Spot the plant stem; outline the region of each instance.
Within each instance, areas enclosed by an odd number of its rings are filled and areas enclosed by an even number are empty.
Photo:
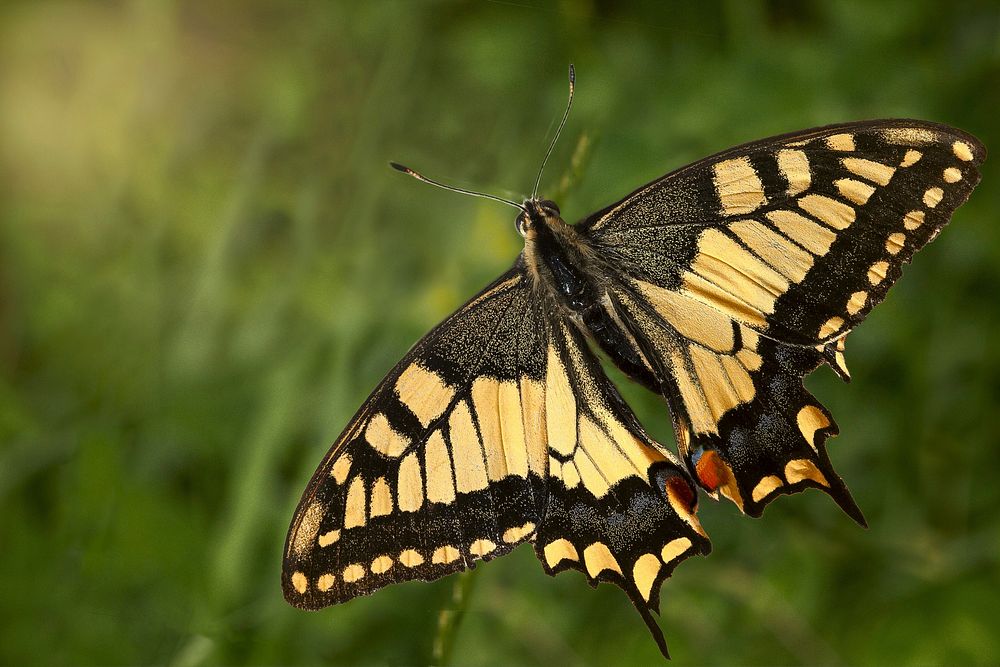
[[[439,615],[437,631],[434,640],[432,650],[432,664],[436,667],[447,667],[450,663],[458,629],[466,613],[478,570],[473,569],[461,573],[455,578],[450,600],[442,609]]]

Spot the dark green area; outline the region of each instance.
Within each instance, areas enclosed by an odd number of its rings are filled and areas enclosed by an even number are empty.
[[[527,547],[477,570],[460,610],[452,606],[454,579],[397,586],[318,614],[294,610],[280,598],[279,569],[287,522],[310,473],[369,390],[419,336],[511,263],[520,247],[509,208],[425,187],[387,168],[393,158],[459,185],[518,197],[528,191],[553,125],[563,110],[567,62],[578,66],[578,101],[543,183],[543,193],[557,193],[566,219],[575,220],[672,168],[742,141],[831,122],[895,115],[959,125],[1000,153],[1000,9],[995,2],[896,1],[643,3],[523,2],[229,2],[5,3],[0,21],[0,664],[418,664],[430,662],[436,640],[447,640],[454,665],[561,665],[655,664],[659,654],[623,593],[607,585],[593,592],[576,573],[546,578]],[[823,369],[808,381],[842,426],[830,452],[872,526],[861,531],[818,491],[780,500],[759,521],[742,518],[732,505],[703,501],[701,517],[716,546],[711,557],[685,562],[664,586],[662,623],[677,664],[995,664],[1000,658],[1000,437],[1000,175],[998,157],[986,163],[983,183],[938,241],[922,252],[888,299],[849,340],[850,387]],[[665,407],[638,388],[623,389],[654,435],[672,441]],[[442,609],[459,622],[437,638]]]

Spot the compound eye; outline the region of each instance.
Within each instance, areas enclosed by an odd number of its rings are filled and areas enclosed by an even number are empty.
[[[516,228],[518,233],[523,237],[527,237],[528,230],[530,229],[530,221],[527,215],[522,214],[517,217],[516,222]]]

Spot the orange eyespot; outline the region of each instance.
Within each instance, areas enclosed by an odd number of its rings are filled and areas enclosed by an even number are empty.
[[[713,450],[706,450],[698,457],[695,467],[697,476],[704,487],[711,492],[713,492],[727,482],[729,475],[729,470],[719,454]]]

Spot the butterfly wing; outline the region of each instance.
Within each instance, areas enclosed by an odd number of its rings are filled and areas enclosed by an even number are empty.
[[[711,551],[709,540],[695,517],[696,491],[681,462],[646,434],[600,366],[578,330],[558,320],[551,324],[545,389],[549,463],[548,501],[545,516],[535,541],[535,552],[551,576],[569,568],[583,572],[593,587],[603,580],[622,587],[642,616],[662,652],[667,656],[666,643],[650,612],[658,610],[660,586],[682,559]]]
[[[380,383],[330,450],[305,491],[294,516],[286,542],[282,580],[285,597],[293,605],[314,610],[372,592],[388,584],[413,579],[431,580],[471,566],[477,559],[493,559],[533,536],[543,517],[547,501],[545,440],[542,385],[545,375],[546,335],[519,268],[508,272],[424,337]]]
[[[785,345],[763,337],[752,328],[739,324],[696,300],[676,299],[675,295],[640,281],[640,289],[621,288],[613,292],[612,303],[632,334],[642,344],[662,380],[661,390],[671,408],[679,449],[701,485],[714,497],[720,494],[732,500],[745,513],[758,517],[766,504],[782,493],[793,493],[812,486],[825,490],[853,518],[864,525],[864,518],[841,479],[833,469],[823,445],[825,438],[838,432],[829,412],[803,387],[802,377],[821,363],[818,350]]]
[[[711,548],[694,514],[695,488],[683,464],[645,434],[574,328],[553,314],[534,294],[520,263],[422,339],[380,384],[330,450],[306,490],[294,516],[286,543],[282,581],[285,598],[295,606],[316,609],[369,593],[391,583],[413,579],[434,579],[501,555],[524,541],[534,541],[536,553],[550,575],[571,567],[583,571],[592,584],[609,580],[626,590],[665,652],[662,635],[648,612],[657,608],[659,585],[681,559]]]
[[[673,413],[680,449],[704,489],[731,497],[745,512],[757,516],[773,497],[812,486],[827,490],[855,519],[864,520],[826,455],[824,441],[838,431],[832,417],[803,387],[800,378],[825,361],[846,379],[848,374],[843,355],[845,336],[882,300],[915,252],[936,236],[979,181],[985,149],[974,137],[952,128],[920,121],[890,120],[831,126],[742,145],[671,173],[581,222],[578,228],[620,271],[614,298],[645,350],[650,373],[658,378]]]

